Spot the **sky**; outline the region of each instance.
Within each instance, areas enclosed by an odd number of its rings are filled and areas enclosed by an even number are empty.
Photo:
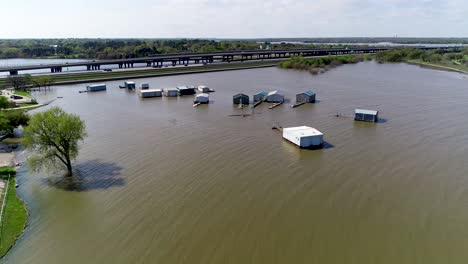
[[[392,37],[396,35],[400,37],[468,37],[468,0],[462,0],[164,0],[0,0],[0,38],[252,38],[335,37]]]

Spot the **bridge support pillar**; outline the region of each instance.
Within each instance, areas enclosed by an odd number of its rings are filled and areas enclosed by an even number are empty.
[[[18,71],[16,70],[10,70],[9,73],[11,75],[18,75]]]

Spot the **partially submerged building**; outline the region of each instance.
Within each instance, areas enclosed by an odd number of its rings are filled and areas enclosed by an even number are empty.
[[[141,90],[145,90],[149,89],[149,84],[145,83],[143,84],[141,84]]]
[[[207,104],[209,103],[209,94],[203,93],[199,94],[198,93],[195,97],[194,103]]]
[[[357,121],[374,122],[374,123],[378,122],[378,111],[373,110],[357,109],[355,111],[355,120]]]
[[[179,90],[176,88],[165,88],[163,91],[165,96],[170,97],[177,97],[179,93]]]
[[[131,81],[126,81],[125,84],[124,82],[125,88],[130,89],[135,89],[136,87],[135,82]]]
[[[207,93],[211,92],[211,89],[209,87],[205,86],[198,86],[198,90],[203,93]]]
[[[258,93],[253,96],[253,98],[254,102],[258,102],[263,101],[265,100],[268,94],[266,91],[262,91]]]
[[[315,149],[323,147],[323,133],[322,133],[314,128],[309,127],[305,126],[301,126],[298,127],[283,128],[283,138],[300,147],[300,148],[304,148]]]
[[[193,86],[177,86],[179,87],[175,87],[178,89],[179,93],[179,95],[183,96],[184,95],[194,95],[196,92],[196,88]]]
[[[139,92],[141,97],[144,98],[158,97],[162,97],[162,90],[160,89],[146,89],[144,90],[140,90]]]
[[[91,92],[98,91],[103,91],[107,89],[106,86],[106,84],[94,84],[96,85],[91,85],[87,86],[87,91]]]
[[[316,99],[316,93],[310,90],[296,95],[296,103],[315,103]]]
[[[249,96],[245,94],[240,93],[233,96],[233,104],[243,104],[248,105],[250,102]]]
[[[266,98],[266,102],[275,103],[280,103],[284,102],[285,97],[283,92],[281,91],[276,90],[276,91],[269,92]]]

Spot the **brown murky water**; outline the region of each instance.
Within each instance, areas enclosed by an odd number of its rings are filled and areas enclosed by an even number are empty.
[[[85,86],[58,87],[46,95],[36,95],[41,100],[62,96],[55,104],[80,115],[87,123],[89,136],[84,143],[77,165],[79,174],[73,182],[65,182],[52,175],[29,175],[24,167],[19,173],[19,193],[27,202],[31,214],[29,227],[2,263],[275,263],[392,263],[466,263],[468,258],[468,79],[461,74],[424,69],[404,64],[384,65],[368,62],[338,68],[319,76],[273,68],[136,80],[138,84],[148,82],[155,88],[185,84],[205,84],[215,89],[211,105],[192,108],[192,97],[142,100],[136,95],[118,87],[121,82],[108,82],[108,92],[85,94],[77,93]],[[319,103],[292,109],[287,104],[270,111],[266,105],[256,108],[252,117],[229,117],[234,113],[252,113],[251,109],[239,110],[231,105],[232,95],[239,92],[251,94],[261,90],[284,89],[288,98],[311,87],[317,91]],[[284,126],[308,125],[323,131],[328,144],[326,149],[315,151],[300,150],[282,139],[280,133],[271,129],[275,123]],[[351,118],[333,116],[338,112],[350,115],[357,107],[379,109],[384,122],[377,124],[357,123]]]

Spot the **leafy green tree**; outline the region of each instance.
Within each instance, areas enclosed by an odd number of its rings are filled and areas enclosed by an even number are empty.
[[[28,126],[25,130],[24,141],[26,148],[36,154],[28,159],[31,170],[38,171],[42,169],[56,171],[66,167],[67,176],[72,176],[73,172],[72,167],[72,162],[78,156],[79,148],[79,142],[83,140],[87,135],[85,123],[81,120],[79,116],[72,114],[68,114],[58,107],[54,107],[47,111],[35,114],[31,118]]]
[[[6,97],[2,96],[0,96],[0,109],[5,109],[10,108],[11,104],[11,103]]]

